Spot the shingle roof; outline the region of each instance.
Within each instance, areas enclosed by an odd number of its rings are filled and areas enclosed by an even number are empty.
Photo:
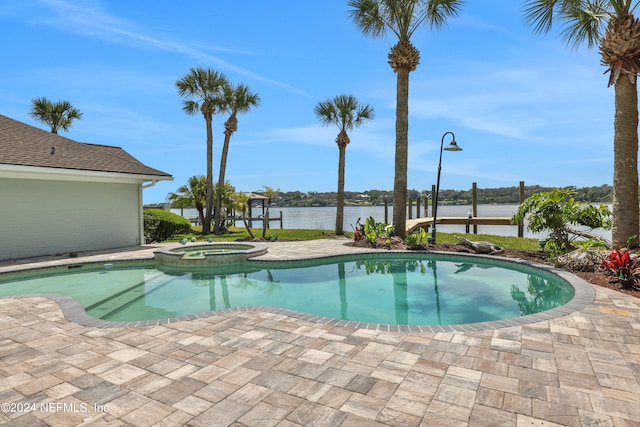
[[[171,175],[144,165],[120,147],[85,143],[78,142],[46,131],[12,119],[0,114],[0,164],[92,171],[171,177]]]

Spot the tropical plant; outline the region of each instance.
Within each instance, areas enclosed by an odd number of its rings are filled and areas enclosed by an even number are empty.
[[[390,238],[394,236],[395,230],[393,224],[386,224],[382,222],[377,222],[372,216],[366,219],[364,226],[364,237],[367,241],[373,245],[377,245],[378,240],[382,240],[386,244],[390,244]]]
[[[221,200],[221,221],[224,225],[228,219],[227,212],[233,211],[235,208],[234,199],[234,195],[236,191],[234,186],[227,180],[221,188],[219,182],[215,183],[214,188],[214,196],[216,200],[220,194]]]
[[[262,238],[265,239],[267,238],[266,232],[269,225],[269,210],[273,202],[273,198],[275,198],[279,193],[279,189],[275,189],[275,190],[271,187],[267,186],[263,186],[265,189],[263,196],[267,198],[266,203],[266,208],[263,220]]]
[[[525,4],[525,18],[537,33],[547,33],[551,28],[553,23],[562,21],[565,25],[562,34],[564,41],[576,50],[585,41],[590,49],[598,45],[602,63],[609,74],[608,86],[615,85],[614,141],[613,216],[612,239],[614,247],[623,247],[630,236],[638,235],[639,230],[638,177],[638,111],[637,74],[640,70],[640,20],[633,15],[638,4],[637,0],[592,0],[588,1],[568,0],[527,0]],[[631,243],[631,247],[638,247],[637,236]]]
[[[407,235],[405,239],[405,243],[409,249],[422,249],[426,248],[429,239],[429,235],[423,228],[419,228],[419,229],[412,232]]]
[[[388,56],[388,63],[397,75],[396,94],[396,135],[393,207],[393,223],[396,231],[400,237],[404,237],[406,232],[407,173],[408,151],[408,113],[409,73],[415,70],[420,60],[420,52],[409,40],[418,28],[427,25],[432,28],[440,28],[445,24],[448,17],[457,16],[464,0],[349,0],[348,5],[351,9],[349,13],[353,21],[366,36],[381,37],[391,31],[398,39],[398,43],[392,47]]]
[[[358,218],[356,225],[353,232],[353,238],[355,242],[360,241],[364,239],[364,226],[360,221],[361,218]]]
[[[622,249],[617,249],[611,252],[607,259],[603,260],[600,267],[607,274],[616,278],[621,283],[624,288],[629,288],[636,286],[640,283],[640,257],[633,254],[626,248]]]
[[[235,210],[241,212],[241,216],[245,227],[250,237],[254,239],[255,237],[251,229],[247,220],[247,216],[249,211],[249,205],[250,201],[248,196],[243,193],[239,192],[233,194],[231,198]]]
[[[201,112],[206,122],[207,142],[207,163],[206,210],[203,226],[203,234],[209,234],[211,231],[211,224],[213,204],[213,168],[212,164],[213,154],[213,142],[212,123],[213,115],[219,111],[219,100],[222,95],[223,88],[228,85],[227,79],[223,74],[211,69],[205,69],[200,68],[191,68],[189,73],[184,76],[175,83],[179,94],[183,98],[183,110],[190,115],[194,115]]]
[[[361,105],[356,98],[352,95],[343,94],[317,104],[314,111],[316,115],[320,120],[323,125],[327,126],[333,124],[337,126],[340,131],[336,139],[339,150],[337,205],[335,232],[336,236],[344,233],[343,227],[344,219],[344,198],[345,160],[346,146],[351,142],[347,132],[360,125],[366,121],[374,118],[374,109],[368,105]]]
[[[170,192],[167,197],[167,201],[171,203],[173,207],[188,207],[192,206],[197,210],[200,224],[204,224],[204,207],[206,200],[206,177],[203,175],[196,175],[189,178],[187,184],[179,187],[175,193]]]
[[[225,128],[224,134],[225,136],[221,156],[218,182],[224,182],[229,144],[232,134],[237,131],[238,125],[237,114],[247,112],[253,107],[260,105],[260,99],[259,95],[251,92],[248,86],[241,84],[235,86],[228,84],[223,87],[222,95],[218,103],[218,110],[222,113],[229,113],[230,115],[224,124]],[[222,202],[221,193],[218,193],[216,198],[214,228],[214,233],[222,233],[226,232],[222,218]]]
[[[533,232],[551,232],[547,244],[566,252],[573,250],[572,240],[577,236],[601,241],[608,244],[603,238],[588,231],[576,229],[571,225],[580,225],[593,229],[598,228],[611,229],[611,213],[605,204],[598,207],[588,204],[581,204],[575,201],[573,197],[575,190],[571,189],[556,189],[551,191],[534,193],[521,204],[512,218],[512,223],[521,223],[526,219],[528,229]]]
[[[76,108],[74,108],[70,102],[65,100],[56,102],[53,102],[44,97],[33,99],[30,114],[34,119],[46,124],[50,126],[51,133],[57,134],[59,129],[67,132],[72,123],[75,119],[81,119],[82,113]]]

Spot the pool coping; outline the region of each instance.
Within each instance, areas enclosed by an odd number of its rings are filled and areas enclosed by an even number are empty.
[[[429,332],[433,333],[470,332],[512,327],[541,322],[565,316],[583,309],[595,300],[595,291],[592,285],[568,271],[546,265],[518,259],[476,254],[421,250],[377,250],[371,249],[348,254],[334,254],[281,259],[263,259],[259,256],[245,261],[250,264],[278,264],[314,261],[324,261],[357,256],[371,256],[382,257],[406,253],[415,256],[422,254],[435,254],[443,257],[480,259],[521,265],[554,274],[569,283],[575,291],[574,297],[567,304],[539,313],[513,318],[492,321],[451,325],[405,325],[372,323],[344,320],[311,314],[270,306],[243,306],[162,319],[131,321],[111,321],[99,319],[89,316],[82,305],[72,297],[59,294],[30,294],[0,297],[0,299],[24,299],[36,297],[44,297],[55,301],[60,307],[65,317],[70,321],[83,326],[98,328],[142,328],[244,312],[258,311],[271,313],[330,326],[391,332]],[[94,265],[105,264],[100,261],[80,262],[76,260],[54,266],[39,267],[15,270],[0,274],[24,273],[50,269],[58,269],[74,265]],[[112,259],[109,262],[146,262],[153,261],[153,253],[148,257]]]

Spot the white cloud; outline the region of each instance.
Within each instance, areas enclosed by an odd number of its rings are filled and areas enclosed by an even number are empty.
[[[201,61],[213,64],[217,67],[299,94],[306,94],[303,90],[290,85],[264,76],[231,63],[200,49],[201,44],[192,42],[174,41],[164,36],[154,36],[146,34],[142,30],[138,29],[135,23],[131,23],[109,14],[102,7],[100,2],[93,0],[78,1],[68,0],[40,0],[49,10],[50,14],[42,15],[32,21],[36,23],[42,23],[53,26],[61,30],[76,33],[84,36],[98,38],[112,42],[136,46],[156,48],[161,50],[179,53]],[[225,48],[217,50],[230,51],[234,49]]]

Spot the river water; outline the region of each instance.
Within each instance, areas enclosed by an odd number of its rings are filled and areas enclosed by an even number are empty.
[[[283,207],[271,206],[270,213],[271,218],[279,218],[281,211],[283,220],[282,229],[314,229],[331,231],[335,230],[336,207]],[[344,231],[352,231],[360,217],[362,224],[370,215],[377,221],[383,222],[385,218],[385,206],[346,206],[344,210]],[[478,216],[509,217],[513,215],[517,209],[518,205],[478,205]],[[438,206],[438,217],[451,216],[466,217],[471,209],[471,205],[456,205],[448,206]],[[478,233],[500,235],[517,236],[517,226],[478,226]],[[457,232],[464,233],[465,225],[439,225],[438,230],[445,232]],[[193,209],[183,209],[182,215],[188,218],[197,217],[197,211]],[[255,218],[263,213],[260,207],[254,207],[252,214]],[[393,209],[391,204],[388,209],[388,223],[392,222]],[[279,222],[272,222],[270,228],[280,228]],[[258,222],[253,222],[252,227],[261,228],[262,224]],[[181,214],[181,209],[171,209],[173,213]],[[525,230],[525,237],[533,237],[531,233]],[[419,217],[424,217],[423,208]],[[413,207],[413,218],[417,218]]]
[[[279,218],[282,211],[282,229],[312,229],[325,230],[330,232],[335,230],[335,223],[336,207],[283,207],[271,206],[270,213],[271,218]],[[385,206],[345,206],[344,211],[344,231],[353,231],[357,221],[360,217],[362,223],[371,215],[376,221],[385,222]],[[495,205],[477,205],[477,217],[511,217],[518,208],[518,204],[497,204]],[[471,209],[472,205],[444,205],[438,207],[438,216],[466,217]],[[477,233],[508,236],[517,236],[517,226],[491,226],[479,225]],[[465,225],[439,225],[437,230],[449,233],[465,233]],[[188,218],[197,217],[197,210],[191,209],[174,209],[170,211]],[[524,237],[531,237],[535,238],[546,237],[547,233],[542,234],[530,232],[525,226]],[[595,230],[596,233],[611,240],[611,231],[601,230]],[[262,212],[261,207],[254,207],[252,213],[253,217],[261,216]],[[387,222],[391,223],[393,219],[393,207],[389,205]],[[274,220],[269,227],[274,228],[280,228],[280,223]],[[262,222],[254,221],[251,227],[262,228]],[[420,217],[424,217],[423,209],[421,209]],[[414,205],[413,210],[413,218],[416,218]],[[428,215],[432,215],[431,208]],[[237,226],[243,226],[239,222]]]

